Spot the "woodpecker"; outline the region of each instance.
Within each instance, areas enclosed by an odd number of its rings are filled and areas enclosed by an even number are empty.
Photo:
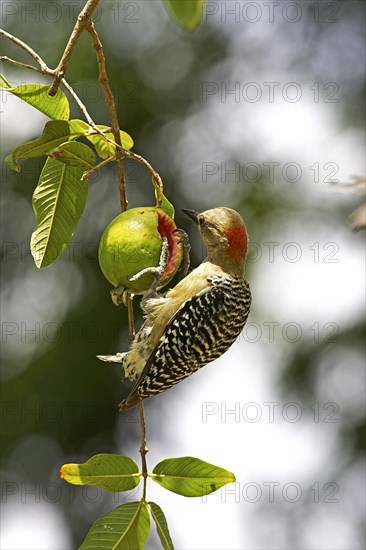
[[[126,410],[138,404],[140,400],[161,393],[189,376],[208,363],[220,357],[233,343],[245,325],[250,310],[251,296],[249,285],[245,278],[244,263],[247,250],[247,231],[242,217],[234,210],[223,206],[200,213],[193,210],[182,210],[197,224],[208,253],[206,259],[163,296],[156,294],[145,296],[144,305],[147,316],[140,330],[136,335],[129,351],[115,356],[98,356],[104,360],[116,361],[122,363],[126,377],[136,382],[129,395],[120,405],[120,410]]]

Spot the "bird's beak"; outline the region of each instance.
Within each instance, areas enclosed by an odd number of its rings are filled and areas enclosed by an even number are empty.
[[[194,210],[186,209],[182,209],[181,211],[189,217],[197,224],[198,224],[198,220],[199,212],[198,212]]]

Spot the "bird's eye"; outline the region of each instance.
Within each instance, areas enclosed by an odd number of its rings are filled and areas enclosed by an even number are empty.
[[[206,223],[205,222],[204,218],[200,217],[198,221],[199,225],[202,226]]]

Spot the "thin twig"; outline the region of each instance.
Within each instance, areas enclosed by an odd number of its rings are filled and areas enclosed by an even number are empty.
[[[20,39],[0,29],[0,33],[29,53],[37,62],[40,66],[39,68],[13,60],[5,56],[1,56],[0,60],[24,68],[35,71],[39,73],[48,75],[53,77],[55,74],[55,70],[49,68],[42,58],[31,48]],[[61,82],[70,93],[75,100],[87,121],[93,128],[97,132],[104,135],[102,131],[95,125],[85,106],[75,92],[72,87],[66,80],[65,78],[61,78]]]
[[[85,106],[80,99],[70,84],[63,78],[61,82],[68,91],[78,105],[85,117],[90,126],[98,133],[102,135],[113,144],[113,140],[109,140],[106,136],[104,136],[104,132],[98,128],[92,119]],[[54,70],[51,69],[44,64],[42,67],[35,67],[12,59],[6,56],[0,56],[0,61],[6,62],[10,64],[13,64],[19,67],[34,71],[44,75],[54,76]]]
[[[112,161],[115,160],[115,155],[114,155],[106,159],[94,166],[89,170],[83,173],[81,180],[85,180],[89,179],[90,176],[97,171]]]
[[[133,159],[139,162],[145,166],[151,174],[153,179],[154,186],[158,187],[157,206],[161,207],[163,196],[163,184],[162,180],[160,176],[150,164],[148,161],[141,156],[131,151],[125,151],[125,157]]]
[[[32,55],[32,56],[41,67],[35,67],[12,59],[6,56],[1,56],[0,60],[5,62],[43,74],[45,74],[53,77],[55,74],[55,70],[49,68],[42,58],[21,40],[18,38],[0,29],[0,33]],[[66,80],[65,78],[61,78],[61,82],[74,99],[89,124],[95,132],[103,136],[105,140],[115,145],[114,141],[106,136],[104,131],[98,128],[88,112],[86,108],[70,84]]]
[[[99,2],[99,0],[88,0],[83,9],[78,16],[76,23],[60,61],[55,71],[55,78],[50,88],[49,93],[50,96],[54,96],[56,93],[64,74],[76,44],[82,32],[88,23],[93,13]]]
[[[116,157],[118,168],[119,191],[120,195],[120,203],[122,211],[127,210],[127,205],[126,188],[124,170],[124,152],[121,141],[120,130],[114,98],[110,87],[106,69],[103,47],[98,34],[93,23],[89,20],[87,27],[88,32],[90,33],[97,58],[99,70],[99,80],[103,90],[107,104],[111,121],[111,128],[117,146],[116,151]]]
[[[0,29],[0,35],[4,36],[19,46],[33,57],[37,62],[40,66],[42,68],[46,70],[44,71],[48,71],[50,70],[40,56],[29,46],[21,40],[2,29]]]
[[[89,125],[97,132],[104,135],[103,133],[97,126],[94,122],[87,110],[85,106],[82,102],[79,97],[74,90],[71,85],[67,82],[65,78],[62,78],[61,82],[64,86],[69,92],[79,107],[81,111],[84,115]]]
[[[146,455],[148,451],[146,437],[146,429],[143,400],[140,400],[139,404],[140,410],[140,416],[141,438],[141,445],[140,450],[142,466],[143,486],[143,491],[142,500],[146,500],[146,488],[148,472],[147,468]]]
[[[0,61],[6,62],[26,69],[35,71],[42,74],[46,74],[52,76],[54,75],[54,71],[52,70],[47,67],[41,68],[43,67],[35,67],[31,65],[12,59],[7,56],[0,56]]]
[[[109,130],[103,131],[99,129],[92,119],[85,106],[66,79],[62,78],[61,82],[73,97],[87,121],[94,131],[103,136],[106,141],[116,146],[117,156],[119,152],[122,157],[134,159],[144,165],[151,174],[154,182],[156,183],[159,190],[157,201],[158,206],[161,206],[163,194],[163,184],[160,176],[145,158],[131,151],[123,150],[118,131],[118,139],[115,135],[115,142],[104,134]],[[31,48],[20,39],[1,29],[0,33],[29,53],[37,62],[41,66],[38,68],[11,59],[6,56],[1,56],[0,60],[34,71],[51,76],[55,76],[55,70],[49,68],[42,58]],[[120,197],[126,194],[126,188],[123,177],[120,181]],[[104,66],[105,77],[106,76],[105,65],[103,50],[101,50],[102,56],[100,60]],[[127,209],[122,206],[125,202],[127,207],[127,201],[121,200],[121,204],[122,210]],[[112,101],[112,105],[114,105],[114,100],[110,88],[109,90]],[[123,171],[123,163],[118,163],[122,165],[122,173]],[[115,106],[114,107],[114,113],[116,113]],[[119,175],[121,170],[119,165]],[[99,41],[99,37],[96,35]]]

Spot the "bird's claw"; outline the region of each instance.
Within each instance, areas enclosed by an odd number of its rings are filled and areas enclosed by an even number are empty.
[[[180,270],[180,280],[184,279],[188,273],[190,268],[190,254],[191,246],[189,240],[188,234],[183,230],[178,228],[173,231],[173,233],[178,232],[182,235],[179,243],[183,245],[183,255],[182,262]]]
[[[153,266],[145,268],[140,271],[134,275],[129,279],[130,282],[134,282],[144,275],[149,274],[154,276],[154,280],[150,288],[155,284],[155,291],[159,284],[160,280],[165,270],[168,260],[169,251],[168,248],[168,241],[166,237],[162,237],[162,248],[159,261],[159,265],[155,267]],[[148,292],[151,290],[149,288]]]
[[[162,237],[162,247],[158,266],[145,269],[136,274],[133,278],[137,278],[143,274],[147,273],[153,275],[153,280],[151,284],[149,289],[145,292],[142,298],[140,305],[143,311],[147,312],[147,303],[150,299],[159,297],[157,290],[160,285],[162,277],[164,273],[168,260],[169,255],[168,240],[166,237]]]

